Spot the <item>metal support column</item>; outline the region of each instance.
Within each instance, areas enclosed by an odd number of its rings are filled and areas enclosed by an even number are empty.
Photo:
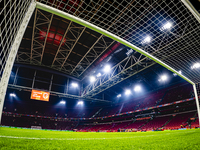
[[[9,53],[8,57],[3,73],[2,78],[0,82],[0,122],[1,120],[2,112],[7,88],[8,87],[8,83],[10,76],[11,72],[15,59],[17,53],[22,39],[25,32],[26,28],[33,13],[36,6],[36,4],[33,0],[29,7],[26,14],[23,19],[22,24],[21,24],[16,36],[13,44]]]
[[[67,80],[67,85],[65,87],[65,92],[63,93],[68,94],[68,90],[69,82],[69,77]]]
[[[37,72],[35,69],[34,78],[33,76],[32,87],[31,85],[32,89],[34,88],[35,80]]]
[[[51,91],[53,79],[53,74],[52,74],[50,82],[49,91]]]
[[[15,86],[17,82],[17,77],[19,69],[19,66],[16,71],[15,77],[13,83]]]

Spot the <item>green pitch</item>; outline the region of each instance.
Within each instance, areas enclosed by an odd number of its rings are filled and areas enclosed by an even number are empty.
[[[107,150],[111,149],[118,150],[144,150],[142,149],[148,150],[152,149],[153,150],[181,150],[200,150],[200,129],[183,130],[175,131],[162,131],[154,132],[120,133],[80,133],[76,132],[56,131],[40,130],[22,129],[12,128],[0,127],[0,150],[16,150],[20,149],[24,150],[28,149],[29,150],[68,150],[72,149],[74,150],[78,149],[83,150],[96,150],[100,149]]]

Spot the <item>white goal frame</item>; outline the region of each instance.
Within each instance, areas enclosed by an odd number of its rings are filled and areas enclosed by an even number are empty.
[[[10,52],[9,52],[7,61],[6,62],[5,68],[4,68],[2,77],[0,81],[0,122],[1,124],[1,120],[3,108],[5,97],[7,89],[10,76],[13,66],[18,50],[22,40],[24,34],[27,26],[32,15],[36,7],[36,3],[33,1],[32,1],[23,19],[18,31],[11,48],[10,47]]]

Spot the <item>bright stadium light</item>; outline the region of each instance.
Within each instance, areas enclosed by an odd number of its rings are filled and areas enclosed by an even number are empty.
[[[167,30],[171,29],[172,25],[172,23],[168,22],[164,25],[163,26],[161,29],[162,30]]]
[[[61,103],[59,104],[65,104],[67,103],[63,100],[59,102]]]
[[[130,95],[131,94],[131,90],[127,89],[125,91],[125,95]]]
[[[129,49],[126,53],[127,56],[129,56],[133,53],[133,49]]]
[[[78,86],[78,84],[74,82],[70,85],[72,85],[72,87],[77,88]]]
[[[83,105],[83,101],[80,101],[76,104],[80,105]]]
[[[12,97],[16,97],[16,94],[12,93],[10,93],[11,98]]]
[[[120,98],[121,96],[121,94],[118,94],[117,97]]]
[[[138,85],[134,87],[134,91],[136,92],[140,92],[141,90],[141,86]]]
[[[196,69],[200,68],[200,63],[196,63],[192,65],[191,69]]]
[[[96,81],[96,78],[94,76],[90,76],[90,82],[92,83]]]
[[[100,77],[101,77],[101,73],[99,73],[95,76]]]
[[[151,37],[150,36],[146,36],[146,38],[141,42],[142,44],[149,43],[151,41]]]
[[[168,78],[168,76],[166,75],[162,75],[159,80],[161,82],[163,82],[167,80]]]
[[[109,73],[111,70],[111,66],[110,65],[106,65],[103,70],[105,73]]]
[[[168,77],[166,76],[168,75],[165,75],[161,76],[161,79],[162,81],[166,81]]]

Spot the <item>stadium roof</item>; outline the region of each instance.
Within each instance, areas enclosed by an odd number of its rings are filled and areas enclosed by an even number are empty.
[[[127,41],[162,61],[177,71],[181,70],[182,74],[191,80],[195,83],[200,82],[199,70],[190,68],[195,64],[199,62],[200,54],[200,45],[199,41],[200,37],[200,31],[199,16],[194,16],[182,1],[173,1],[169,0],[165,1],[147,1],[143,0],[137,1],[116,0],[102,1],[83,1],[79,0],[73,1],[60,0],[56,1],[46,0],[37,0],[39,2],[61,10],[95,25]],[[37,8],[34,13],[28,26],[19,49],[16,59],[16,63],[44,66],[63,72],[78,79],[83,80],[87,77],[96,73],[105,64],[109,62],[112,66],[112,74],[106,74],[101,77],[92,84],[86,86],[82,96],[92,97],[114,86],[148,68],[157,63],[142,54],[135,49],[132,50],[126,46],[122,45],[110,38],[86,27],[72,21]],[[170,27],[164,26],[170,22]]]
[[[83,26],[68,20],[62,18],[44,11],[37,9],[32,17],[22,41],[17,55],[16,62],[19,63],[36,65],[49,67],[67,74],[80,79],[84,76],[88,68],[107,50],[116,42],[111,39],[106,37],[94,31]]]
[[[168,64],[177,70],[182,70],[183,74],[191,79],[195,82],[198,82],[198,71],[194,70],[190,71],[193,63],[198,62],[199,52],[199,22],[186,7],[181,1],[124,1],[78,1],[59,1],[55,2],[46,0],[37,0],[40,2],[57,8],[98,26],[124,39],[138,47],[155,56],[167,64]],[[79,78],[83,78],[89,68],[97,62],[105,57],[104,52],[108,55],[112,52],[116,50],[117,46],[113,47],[116,42],[111,39],[104,36],[103,35],[74,22],[57,16],[39,9],[36,9],[35,14],[33,15],[19,50],[17,57],[16,62],[47,66]],[[163,27],[169,21],[172,25],[171,30],[164,30]],[[148,44],[144,42],[147,35],[152,39]],[[144,59],[141,55],[135,58],[141,57]]]

